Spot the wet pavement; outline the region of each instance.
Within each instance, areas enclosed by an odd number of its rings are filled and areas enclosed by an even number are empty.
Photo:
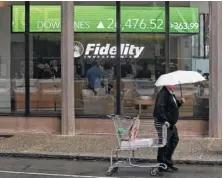
[[[69,178],[76,177],[88,178],[105,177],[105,171],[109,165],[109,162],[91,161],[62,160],[60,159],[36,159],[0,157],[0,177],[3,178],[62,178],[66,177]],[[217,165],[213,166],[189,165],[176,165],[179,167],[179,171],[174,173],[165,173],[165,177],[170,178],[222,178],[222,167]],[[140,178],[150,177],[150,168],[119,168],[119,172],[111,176],[116,177]],[[155,176],[158,177],[162,177],[164,176]]]

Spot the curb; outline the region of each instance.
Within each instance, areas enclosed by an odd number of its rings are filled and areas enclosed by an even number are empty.
[[[30,158],[49,159],[62,159],[66,160],[93,161],[106,161],[106,162],[110,161],[110,157],[104,156],[87,156],[70,154],[66,154],[62,153],[58,154],[48,153],[22,153],[4,152],[0,152],[0,157],[5,157],[24,158]],[[176,165],[177,164],[181,164],[200,165],[217,165],[222,166],[222,161],[215,161],[197,160],[175,160]],[[155,159],[151,159],[135,158],[134,160],[138,162],[145,163],[156,163],[156,161]],[[121,157],[118,159],[122,160],[126,159],[125,157]]]

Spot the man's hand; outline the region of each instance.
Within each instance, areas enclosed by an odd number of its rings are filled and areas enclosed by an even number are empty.
[[[185,98],[181,98],[181,102],[184,103],[185,103]]]
[[[169,122],[166,121],[164,124],[167,126],[168,129],[170,125]]]

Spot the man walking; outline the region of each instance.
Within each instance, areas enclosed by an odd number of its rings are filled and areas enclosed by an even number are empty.
[[[173,93],[176,88],[175,86],[164,86],[159,92],[157,96],[154,109],[153,116],[155,120],[155,127],[158,123],[165,124],[166,124],[167,128],[167,142],[166,146],[163,147],[158,149],[157,160],[158,163],[163,163],[167,165],[168,169],[167,170],[159,169],[161,171],[169,171],[171,172],[179,170],[177,169],[179,168],[175,167],[172,161],[172,156],[176,148],[179,141],[178,133],[176,125],[177,122],[179,117],[179,109],[181,105],[185,102],[185,98],[181,98],[181,100],[177,100],[176,96]],[[159,141],[161,137],[162,139],[162,129],[157,127],[156,128],[158,133]]]
[[[96,61],[94,61],[91,68],[87,71],[86,75],[88,79],[88,88],[92,90],[96,96],[98,93],[98,91],[101,87],[101,83],[100,79],[102,74],[102,72],[99,65]]]

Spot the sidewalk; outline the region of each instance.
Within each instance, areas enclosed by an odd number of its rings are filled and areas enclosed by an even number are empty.
[[[107,159],[110,155],[111,149],[116,145],[116,141],[115,137],[105,136],[67,136],[45,135],[17,135],[10,138],[0,139],[0,156],[13,156],[36,157],[56,158],[75,159]],[[202,138],[197,139],[181,139],[174,155],[174,159],[179,163],[200,164],[222,164],[222,139]],[[155,161],[156,153],[156,149],[144,149],[135,153],[135,157],[141,160],[146,160]],[[125,153],[121,153],[119,157],[125,157],[129,155]]]

